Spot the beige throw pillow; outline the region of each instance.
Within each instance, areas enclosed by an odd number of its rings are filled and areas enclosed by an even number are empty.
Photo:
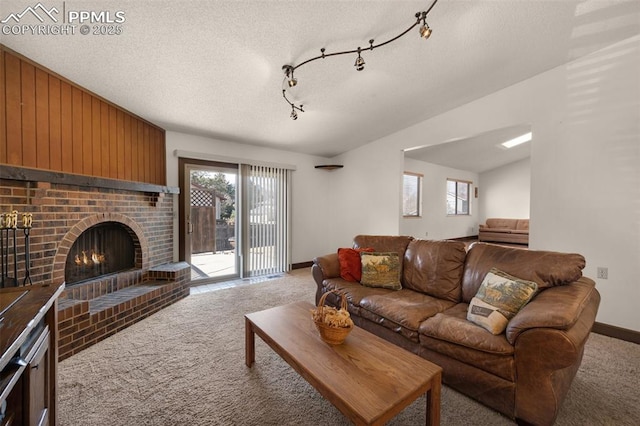
[[[496,335],[504,332],[510,319],[532,299],[536,293],[538,288],[537,284],[531,281],[521,280],[493,267],[486,275],[477,293],[470,302],[467,314],[467,319]]]

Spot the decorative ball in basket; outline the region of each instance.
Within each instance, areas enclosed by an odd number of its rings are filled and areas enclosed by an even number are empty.
[[[314,322],[322,340],[329,345],[338,345],[342,344],[352,329],[354,325],[347,308],[347,301],[345,295],[335,290],[333,290],[323,294],[318,303],[316,309],[311,310]],[[325,306],[326,297],[331,293],[337,293],[341,298],[340,310],[330,306]]]

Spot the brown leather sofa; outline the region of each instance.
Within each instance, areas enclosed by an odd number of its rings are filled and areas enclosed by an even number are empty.
[[[479,229],[478,240],[485,242],[496,242],[520,244],[529,244],[529,219],[490,218],[486,220],[486,224],[480,224]]]
[[[441,366],[444,371],[442,382],[523,424],[549,425],[553,423],[581,362],[585,345],[595,319],[600,300],[594,281],[581,275],[586,262],[582,255],[542,251],[532,251],[483,243],[473,244],[467,253],[463,242],[418,240],[402,236],[373,236],[361,235],[354,238],[353,248],[371,247],[380,252],[398,252],[402,260],[401,273],[402,290],[393,290],[367,287],[341,278],[338,255],[334,253],[315,258],[312,267],[312,274],[317,284],[316,303],[324,292],[336,289],[346,294],[350,313],[355,324]],[[492,266],[519,278],[536,282],[540,292],[510,320],[504,333],[494,335],[466,319],[467,307]],[[338,299],[332,294],[327,297],[328,303],[338,306]]]

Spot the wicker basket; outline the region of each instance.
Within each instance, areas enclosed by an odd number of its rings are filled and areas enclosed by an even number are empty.
[[[326,324],[323,320],[326,307],[324,306],[327,296],[331,293],[336,293],[340,295],[341,301],[340,311],[346,311],[348,314],[347,307],[347,300],[345,295],[335,290],[333,290],[323,294],[318,303],[316,310],[318,319],[313,321],[314,322],[322,340],[329,345],[338,345],[342,344],[354,326],[344,327],[336,327]]]

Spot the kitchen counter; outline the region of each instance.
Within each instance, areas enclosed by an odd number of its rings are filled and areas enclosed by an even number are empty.
[[[19,425],[23,424],[50,425],[57,425],[56,407],[57,363],[57,299],[64,288],[64,283],[57,285],[35,285],[0,289],[0,425]]]

